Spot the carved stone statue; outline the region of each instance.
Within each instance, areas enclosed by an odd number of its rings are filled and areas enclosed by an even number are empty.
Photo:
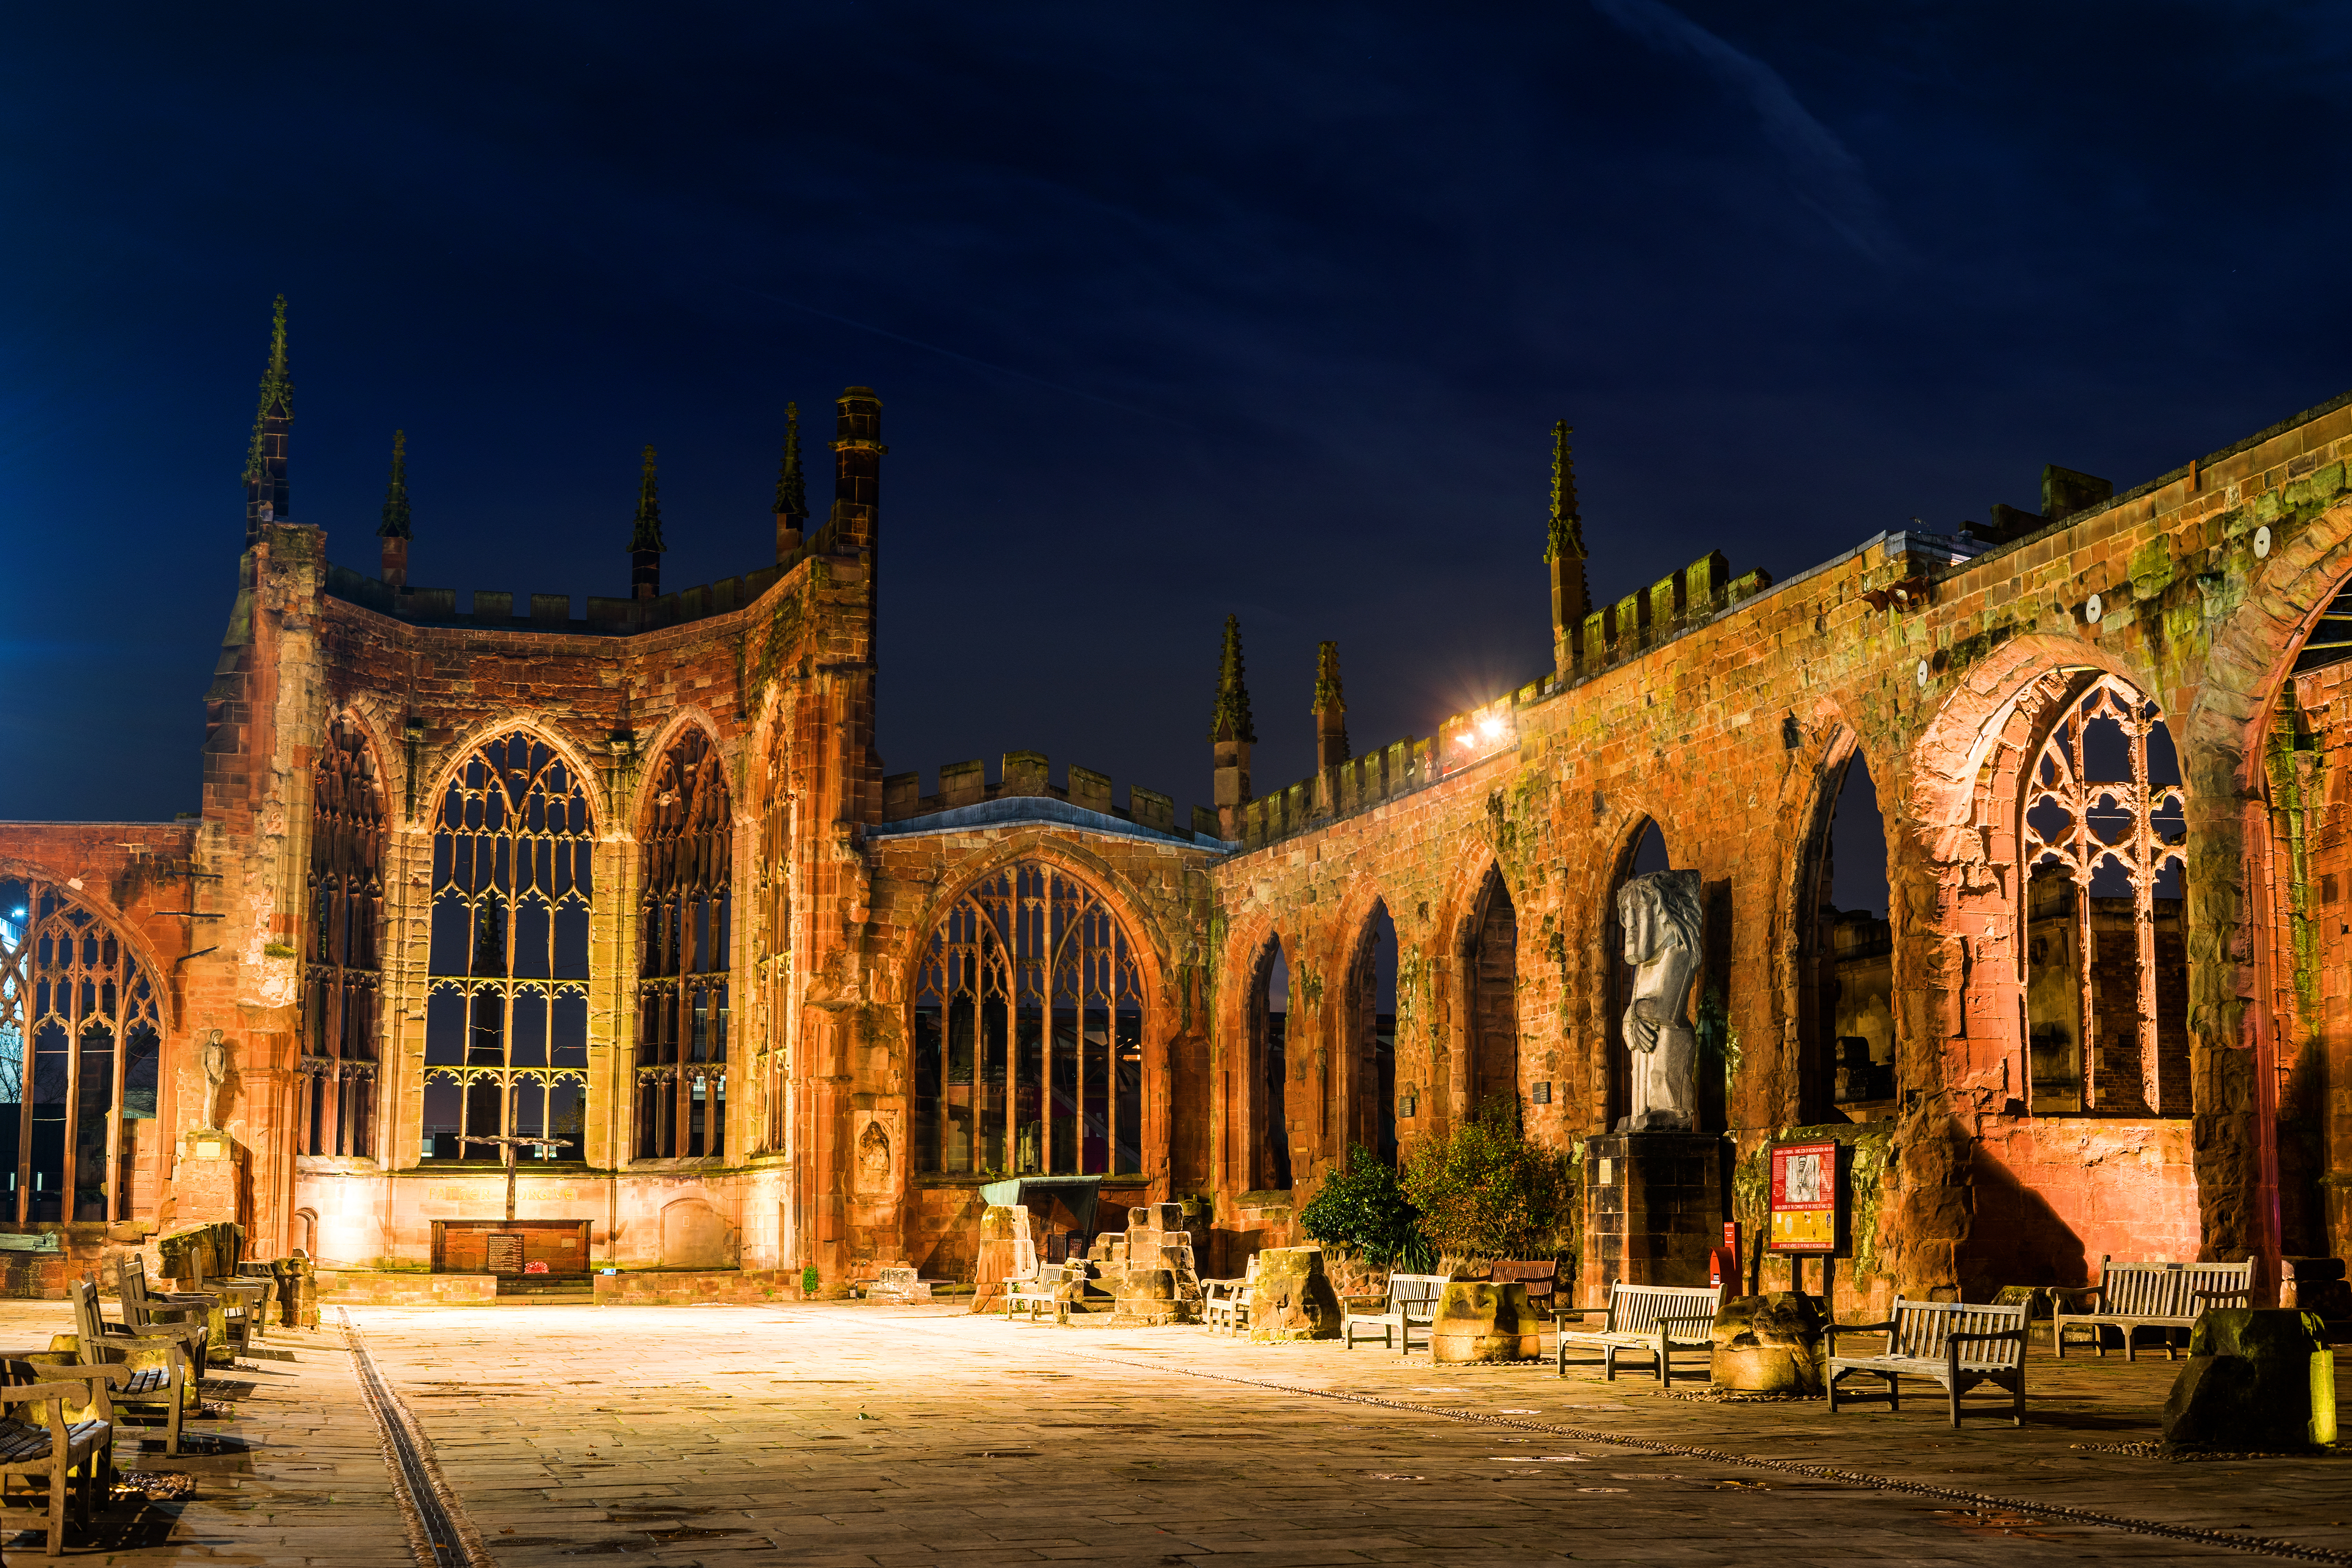
[[[1636,968],[1633,999],[1622,1018],[1622,1031],[1630,1056],[1630,1113],[1616,1123],[1617,1132],[1695,1130],[1696,1037],[1687,1022],[1688,999],[1701,949],[1700,875],[1693,870],[1665,870],[1632,879],[1620,889],[1618,898],[1625,962]]]
[[[223,1039],[223,1029],[213,1028],[202,1050],[202,1066],[208,1086],[205,1105],[205,1130],[220,1131],[220,1115],[223,1087],[228,1066],[228,1050]]]

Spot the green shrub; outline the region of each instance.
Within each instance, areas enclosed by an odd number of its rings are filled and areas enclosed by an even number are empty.
[[[1299,1212],[1300,1226],[1318,1242],[1351,1248],[1375,1269],[1425,1272],[1435,1264],[1435,1250],[1422,1229],[1419,1213],[1402,1190],[1396,1173],[1364,1148],[1351,1144],[1345,1166],[1328,1176],[1312,1200]]]
[[[1515,1101],[1492,1101],[1446,1138],[1425,1141],[1413,1151],[1401,1175],[1402,1194],[1421,1212],[1420,1228],[1443,1254],[1474,1259],[1543,1258],[1556,1256],[1574,1225],[1578,1186],[1569,1156],[1529,1142],[1523,1135]]]

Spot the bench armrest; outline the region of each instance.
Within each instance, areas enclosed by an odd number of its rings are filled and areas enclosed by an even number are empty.
[[[1825,1352],[1833,1355],[1838,1334],[1874,1333],[1888,1335],[1888,1347],[1892,1346],[1892,1337],[1896,1329],[1896,1323],[1892,1320],[1883,1322],[1858,1324],[1841,1324],[1834,1322],[1824,1325]]]

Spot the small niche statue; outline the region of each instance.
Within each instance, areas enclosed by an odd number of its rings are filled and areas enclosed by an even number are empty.
[[[1618,910],[1624,941],[1623,960],[1635,968],[1633,999],[1622,1017],[1622,1033],[1630,1056],[1629,1114],[1616,1123],[1618,1133],[1695,1130],[1696,1037],[1686,1020],[1689,994],[1699,958],[1701,933],[1698,872],[1692,870],[1664,870],[1632,879],[1618,890]]]
[[[228,1064],[228,1052],[222,1029],[213,1028],[202,1050],[201,1064],[207,1084],[204,1128],[207,1131],[219,1131],[222,1095]]]

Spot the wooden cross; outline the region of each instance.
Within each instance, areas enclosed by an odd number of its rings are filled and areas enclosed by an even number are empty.
[[[506,1221],[512,1222],[515,1218],[516,1198],[516,1148],[522,1146],[558,1148],[571,1143],[574,1140],[541,1138],[509,1135],[467,1135],[459,1137],[462,1143],[499,1145],[506,1172]]]

